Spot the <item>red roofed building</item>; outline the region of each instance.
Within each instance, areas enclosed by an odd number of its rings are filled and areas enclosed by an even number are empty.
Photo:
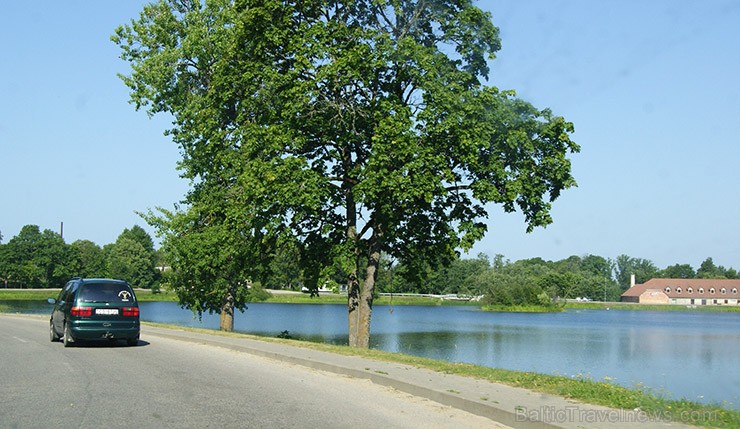
[[[621,295],[621,302],[629,302],[649,304],[707,305],[740,305],[740,280],[732,279],[677,279],[655,278],[641,284],[635,284]]]

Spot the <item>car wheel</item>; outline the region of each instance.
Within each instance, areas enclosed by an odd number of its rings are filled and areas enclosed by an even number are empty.
[[[71,335],[70,329],[68,325],[65,324],[65,326],[63,340],[64,347],[70,347],[74,341]]]
[[[51,342],[55,342],[59,341],[60,337],[57,334],[53,326],[53,324],[54,323],[50,322],[50,340]]]
[[[128,338],[126,341],[128,346],[134,346],[138,345],[139,339],[139,337],[135,337],[137,338]]]

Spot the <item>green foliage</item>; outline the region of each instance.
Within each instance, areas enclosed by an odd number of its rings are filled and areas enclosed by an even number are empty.
[[[77,268],[75,262],[74,255],[64,241],[61,235],[48,229],[42,231],[40,246],[37,250],[35,257],[39,266],[43,269],[40,287],[45,288],[52,288],[61,287],[75,272]]]
[[[163,238],[163,247],[172,270],[167,277],[167,286],[177,294],[180,304],[190,309],[199,316],[204,312],[221,314],[226,303],[229,307],[226,311],[245,310],[247,302],[264,299],[269,296],[261,287],[250,287],[253,280],[261,273],[253,268],[260,264],[252,263],[261,257],[261,242],[253,236],[241,236],[236,233],[245,213],[238,210],[220,211],[219,194],[215,192],[209,194],[213,199],[202,199],[198,205],[191,206],[188,211],[174,212],[161,209],[159,216],[152,213],[144,215],[145,220],[156,227]]]
[[[264,279],[263,284],[267,289],[276,289],[299,290],[303,284],[302,279],[302,272],[300,268],[300,250],[294,241],[286,241],[276,248],[275,253],[272,257],[270,262],[269,269],[270,275]]]
[[[710,257],[703,261],[696,273],[697,278],[714,279],[733,279],[737,278],[737,271],[732,268],[728,269],[722,266],[716,266],[713,261],[711,257]]]
[[[21,231],[6,244],[0,245],[0,281],[12,288],[60,288],[72,277],[113,277],[129,279],[135,287],[150,287],[156,276],[151,257],[153,253],[144,249],[140,242],[126,237],[126,229],[116,244],[109,244],[102,249],[89,240],[79,240],[67,245],[59,234],[47,229],[42,232],[37,225],[25,225]],[[153,247],[151,239],[140,227],[140,239],[148,238],[149,246]]]
[[[528,282],[527,279],[519,276],[508,276],[494,273],[479,280],[484,284],[488,286],[485,300],[483,302],[484,304],[506,306],[516,306],[539,305],[540,301],[538,297],[544,291],[534,284]]]
[[[3,276],[12,285],[23,288],[37,288],[41,286],[41,279],[44,270],[40,266],[37,255],[41,245],[41,234],[38,226],[34,225],[25,225],[21,230],[18,235],[10,239],[5,248],[6,252],[5,264]]]
[[[76,257],[78,269],[76,273],[79,277],[88,278],[95,278],[93,277],[103,278],[108,276],[106,265],[106,255],[102,248],[101,248],[91,241],[87,240],[77,240],[70,245]]]
[[[254,282],[256,283],[251,284],[249,291],[250,301],[257,302],[261,301],[265,301],[271,298],[272,294],[265,289],[259,282]]]
[[[659,277],[664,278],[685,278],[687,279],[696,278],[696,273],[692,267],[688,264],[676,264],[671,266],[667,267],[660,272]]]
[[[127,228],[119,235],[118,240],[126,239],[131,240],[140,244],[145,251],[150,254],[154,254],[155,253],[153,241],[151,237],[143,228],[138,225],[135,225],[130,229]]]
[[[613,261],[600,256],[592,255],[587,255],[582,258],[579,268],[583,271],[589,272],[594,275],[605,278],[612,278],[613,272],[616,264]]]
[[[10,239],[8,243],[2,246],[2,252],[0,252],[0,278],[7,282],[8,287],[29,288],[61,288],[66,280],[75,272],[76,266],[73,252],[68,248],[59,234],[47,229],[41,232],[37,225],[26,225],[21,230],[18,235]]]
[[[159,272],[156,268],[156,255],[151,236],[140,226],[136,225],[130,229],[125,229],[118,237],[114,245],[110,247],[106,257],[107,276],[126,280],[133,286],[139,288],[150,288],[155,287]]]
[[[475,290],[472,279],[477,275],[489,269],[490,268],[488,259],[485,254],[480,254],[474,259],[456,259],[448,266],[440,268],[441,274],[434,285],[434,292],[438,291],[443,294],[472,295]]]
[[[131,66],[131,75],[121,77],[131,90],[131,101],[151,114],[166,112],[173,116],[172,138],[181,148],[183,176],[194,180],[184,217],[217,214],[214,218],[192,219],[208,225],[196,230],[199,235],[230,224],[227,250],[210,248],[199,253],[224,271],[235,264],[224,260],[224,253],[254,269],[267,267],[248,255],[287,232],[299,242],[303,279],[309,288],[341,272],[350,288],[350,312],[355,305],[369,328],[369,314],[382,252],[405,266],[398,274],[421,279],[426,271],[454,260],[456,249],[468,249],[486,233],[487,203],[501,204],[507,212],[522,211],[528,230],[551,223],[550,207],[563,190],[575,185],[567,155],[580,149],[570,138],[574,126],[563,119],[515,97],[513,93],[482,84],[488,77],[488,64],[501,44],[490,15],[473,6],[472,1],[434,2],[354,0],[348,4],[313,2],[211,0],[191,3],[162,0],[146,6],[139,19],[117,29],[113,39]],[[201,309],[239,275],[213,276],[202,270],[189,276],[195,283],[185,302]],[[161,223],[174,251],[193,226]],[[226,212],[249,212],[242,222],[229,223]],[[222,198],[213,210],[213,192]],[[234,237],[247,242],[238,246]]]
[[[407,277],[397,275],[407,267],[400,265],[393,268],[391,275],[395,275],[392,290],[396,292],[442,294],[455,294],[469,296],[485,295],[484,303],[491,306],[549,306],[557,299],[570,299],[582,297],[598,300],[618,300],[621,293],[617,284],[612,277],[613,263],[608,259],[593,255],[587,255],[583,257],[573,256],[560,261],[552,262],[537,258],[519,261],[512,263],[504,259],[502,255],[497,255],[491,264],[485,255],[480,255],[475,259],[455,259],[449,265],[427,270],[423,279],[407,280]],[[381,276],[388,276],[387,271],[381,270]],[[390,291],[384,287],[383,292]]]
[[[120,235],[107,259],[107,272],[110,277],[128,281],[133,287],[140,288],[147,288],[151,287],[154,277],[154,268],[150,253],[138,242]]]
[[[626,255],[619,255],[616,260],[616,277],[622,291],[626,290],[630,287],[631,275],[634,274],[636,283],[643,283],[653,278],[658,277],[659,270],[651,261],[644,259],[630,257]]]

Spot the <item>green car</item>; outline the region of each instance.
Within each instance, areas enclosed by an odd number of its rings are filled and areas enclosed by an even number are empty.
[[[80,340],[108,339],[112,341],[122,339],[130,346],[137,345],[140,337],[140,311],[134,291],[127,282],[121,280],[105,279],[88,279],[74,278],[67,283],[57,299],[49,299],[49,303],[54,305],[50,321],[50,338],[53,343],[62,339],[64,346],[68,347]]]

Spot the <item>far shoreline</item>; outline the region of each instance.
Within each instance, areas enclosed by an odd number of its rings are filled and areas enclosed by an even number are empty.
[[[692,306],[669,304],[649,304],[591,301],[586,302],[571,300],[562,301],[552,306],[489,306],[477,301],[453,300],[426,296],[392,295],[377,296],[374,301],[373,305],[381,305],[464,306],[479,307],[482,311],[532,313],[555,312],[567,310],[616,310],[649,311],[702,312],[740,312],[740,305],[735,306],[721,305],[698,305]],[[346,295],[331,293],[321,293],[317,296],[312,297],[308,294],[295,291],[268,290],[271,294],[270,298],[262,302],[269,303],[318,305],[323,304],[347,304]],[[56,298],[61,289],[6,289],[0,288],[0,301],[33,300],[45,301],[49,298]],[[178,302],[176,294],[170,291],[155,293],[149,289],[136,289],[138,301],[147,302]]]

